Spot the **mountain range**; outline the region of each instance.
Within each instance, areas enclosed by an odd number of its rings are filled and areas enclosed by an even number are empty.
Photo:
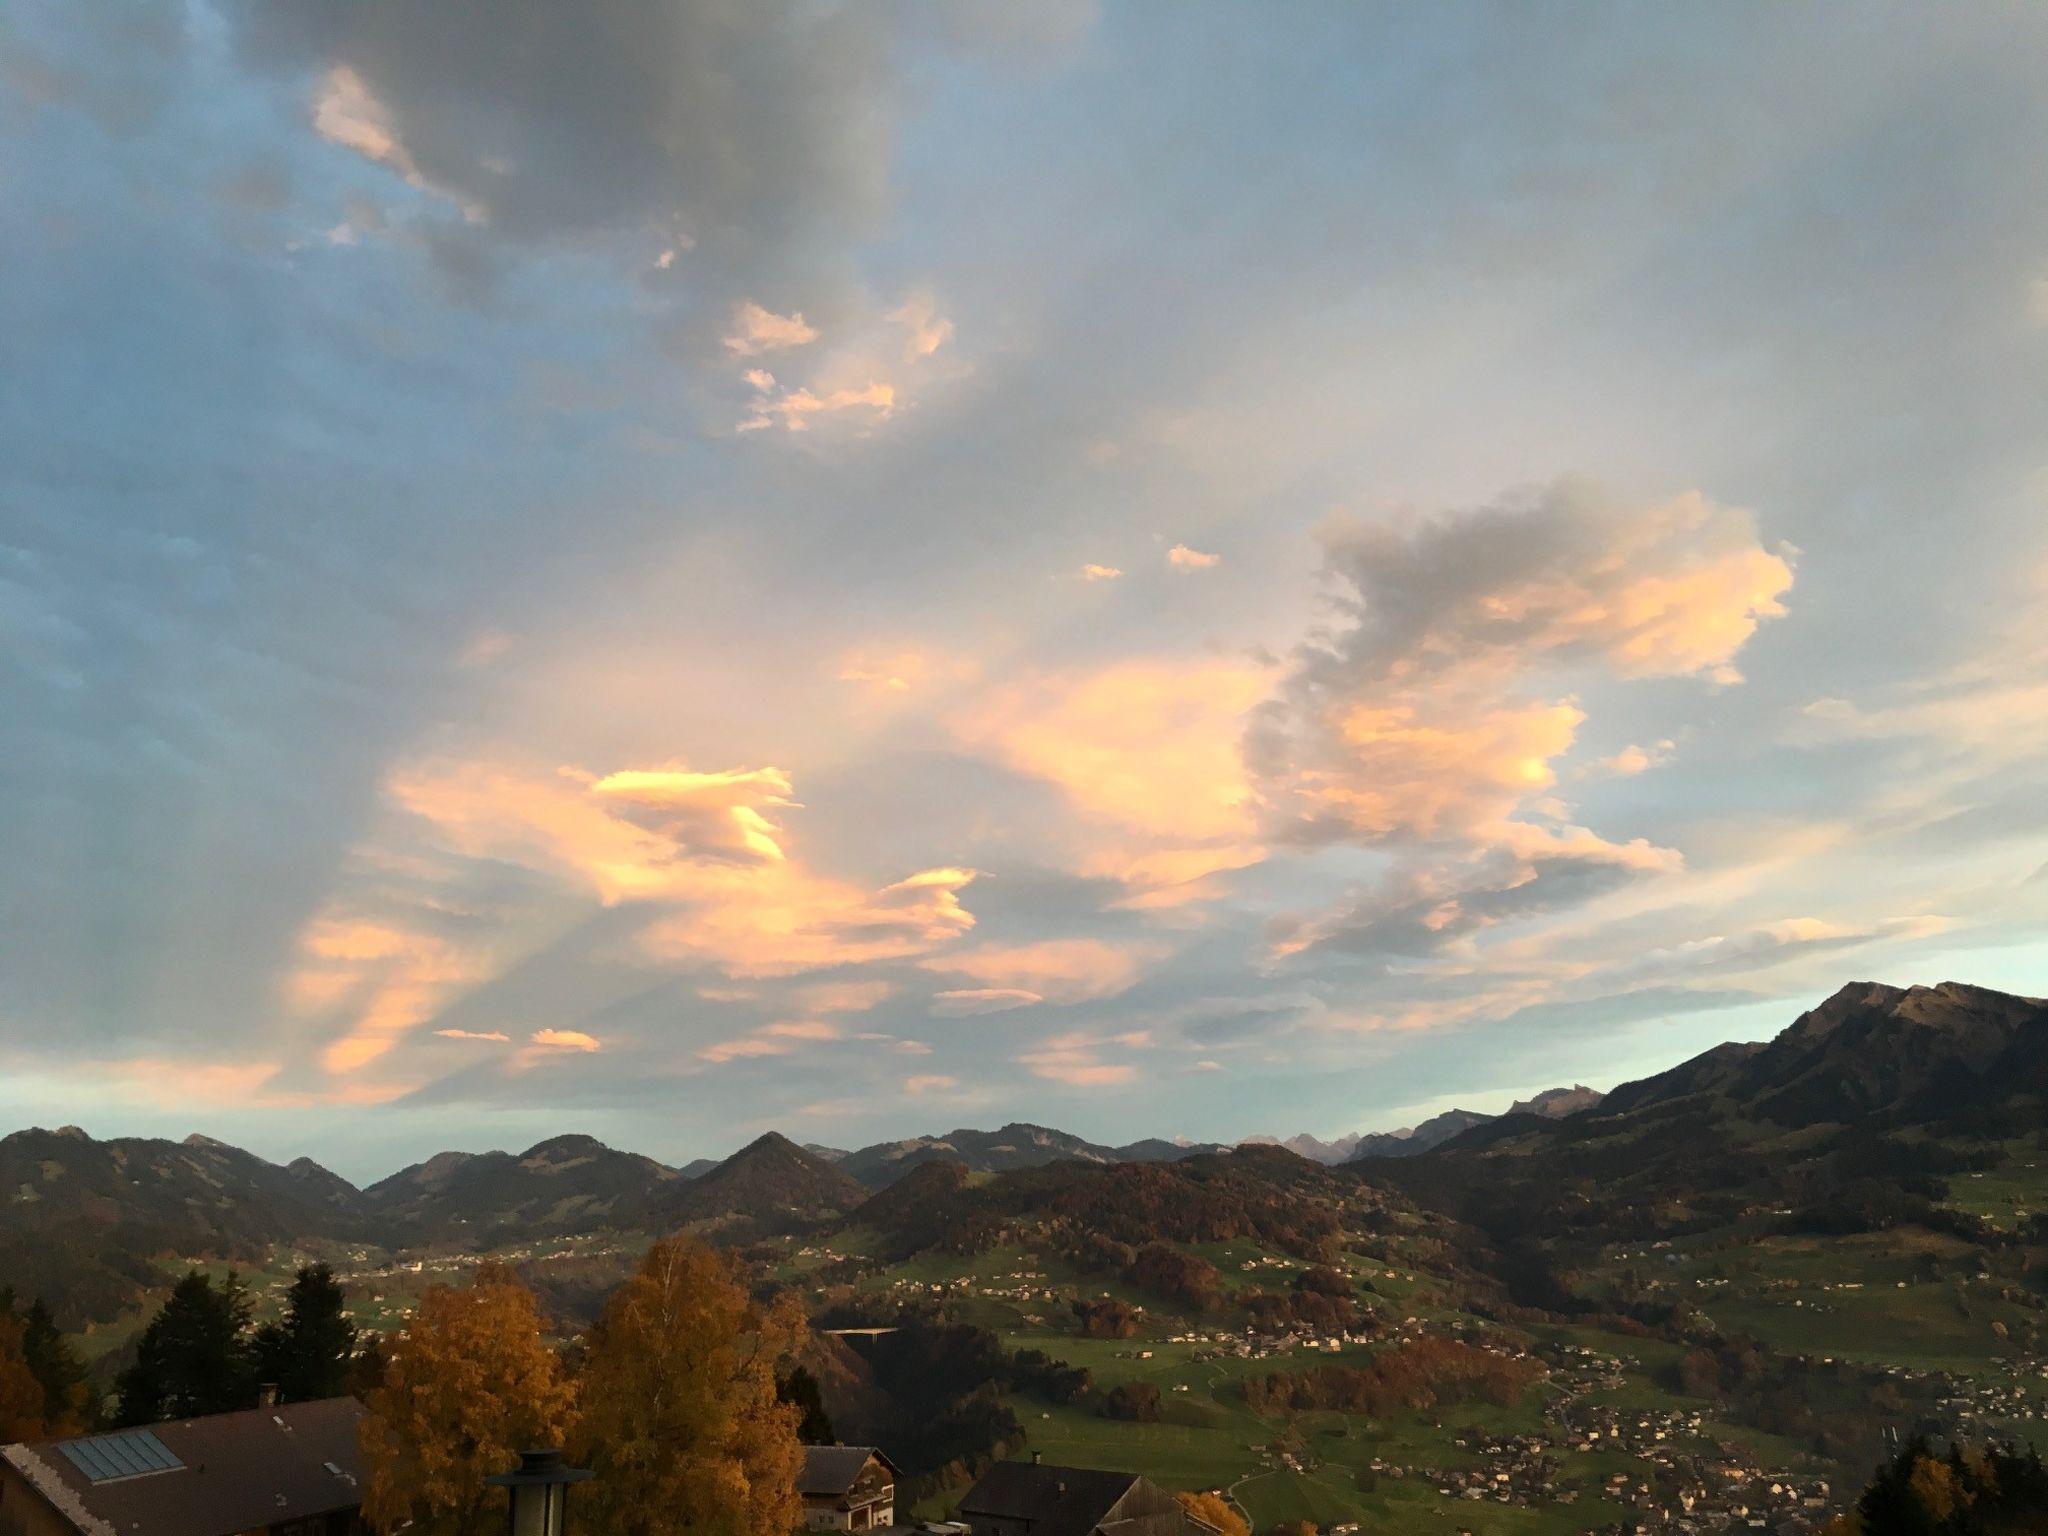
[[[1706,1231],[1766,1210],[1795,1231],[1823,1234],[1878,1232],[1909,1225],[1948,1232],[1958,1220],[1943,1204],[1948,1179],[1991,1165],[2016,1141],[2041,1142],[2048,1115],[2048,1002],[1955,983],[1905,988],[1858,982],[1842,989],[1767,1042],[1719,1045],[1665,1072],[1615,1088],[1596,1106],[1559,1120],[1514,1113],[1467,1130],[1422,1156],[1373,1163],[1373,1175],[1423,1205],[1482,1230],[1499,1250],[1527,1256]],[[1520,1275],[1530,1287],[1520,1299],[1543,1305],[1541,1263]]]
[[[963,1189],[968,1176],[991,1177],[1013,1191],[1047,1188],[1036,1171],[1188,1166],[1213,1184],[1233,1162],[1270,1173],[1296,1163],[1385,1182],[1466,1219],[1499,1223],[1501,1201],[1520,1201],[1515,1220],[1533,1221],[1562,1198],[1594,1199],[1603,1209],[1655,1204],[1678,1185],[1713,1198],[1789,1168],[1752,1153],[1776,1127],[1846,1126],[1864,1138],[1932,1117],[2013,1115],[2048,1098],[2048,1004],[1961,984],[1906,988],[1855,982],[1801,1017],[1771,1042],[1721,1045],[1665,1072],[1600,1094],[1582,1085],[1541,1094],[1496,1117],[1455,1109],[1403,1131],[1319,1141],[1304,1136],[1272,1149],[1148,1141],[1110,1147],[1030,1123],[918,1137],[852,1150],[801,1146],[771,1131],[720,1162],[679,1168],[578,1135],[557,1136],[517,1154],[445,1152],[360,1189],[307,1158],[282,1167],[210,1138],[97,1140],[76,1129],[18,1131],[0,1142],[0,1268],[22,1292],[61,1297],[71,1317],[106,1316],[161,1279],[158,1256],[252,1258],[272,1245],[324,1239],[389,1246],[462,1241],[479,1247],[557,1235],[695,1227],[737,1239],[842,1219],[915,1174],[898,1208]],[[976,1208],[1001,1209],[1000,1192]]]
[[[1370,1157],[1407,1156],[1426,1151],[1473,1127],[1499,1117],[1455,1107],[1412,1126],[1389,1132],[1347,1134],[1327,1142],[1305,1132],[1282,1140],[1269,1137],[1248,1137],[1247,1142],[1279,1145],[1314,1161],[1334,1165]],[[1557,1120],[1599,1104],[1604,1095],[1584,1085],[1546,1090],[1528,1100],[1516,1101],[1506,1113],[1512,1115],[1530,1114]]]

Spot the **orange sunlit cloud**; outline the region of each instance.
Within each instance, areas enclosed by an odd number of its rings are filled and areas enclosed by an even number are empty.
[[[926,970],[969,978],[981,985],[967,993],[984,997],[996,992],[1064,1003],[1110,997],[1129,989],[1165,951],[1157,945],[1116,944],[1096,939],[1073,938],[1014,945],[990,945],[936,957],[920,962]]]
[[[529,1038],[532,1045],[547,1049],[592,1052],[600,1050],[600,1042],[592,1036],[582,1031],[551,1028],[543,1028],[532,1033]]]
[[[805,345],[817,339],[819,331],[808,323],[800,312],[780,315],[753,301],[744,301],[734,311],[731,329],[723,339],[724,349],[739,357],[750,357]]]
[[[1569,750],[1586,715],[1576,699],[1555,697],[1555,671],[1575,666],[1622,678],[1696,675],[1721,684],[1734,679],[1733,658],[1761,622],[1784,612],[1780,599],[1793,580],[1789,551],[1764,549],[1752,515],[1690,493],[1650,508],[1620,507],[1572,485],[1559,485],[1527,504],[1436,520],[1409,529],[1341,522],[1325,536],[1331,573],[1349,586],[1350,629],[1299,655],[1295,672],[1254,724],[1249,748],[1270,826],[1290,839],[1383,842],[1481,834],[1543,798],[1558,783],[1554,762]]]
[[[288,1009],[305,1019],[341,1012],[348,1016],[342,1032],[321,1053],[321,1065],[332,1074],[354,1073],[383,1056],[409,1032],[432,1018],[450,999],[488,973],[485,957],[426,930],[401,926],[397,921],[343,916],[339,912],[317,916],[299,936],[297,960],[282,985]]]
[[[1263,854],[1251,810],[1251,792],[1240,747],[1247,712],[1267,694],[1271,680],[1267,669],[1230,661],[1145,659],[1089,671],[1041,674],[992,692],[953,724],[961,742],[1016,770],[1051,781],[1094,825],[1074,859],[1080,873],[1124,882],[1138,892],[1207,894],[1196,884],[1206,876],[1254,863]]]
[[[649,912],[635,942],[651,961],[711,968],[738,978],[777,976],[838,965],[921,955],[973,928],[959,895],[975,874],[965,869],[927,869],[876,890],[817,874],[789,855],[772,813],[794,807],[789,777],[775,768],[699,771],[673,766],[592,774],[575,769],[540,775],[494,765],[440,761],[395,773],[389,786],[393,802],[416,820],[402,842],[463,857],[514,863],[554,877],[561,887],[548,901],[637,902]],[[463,927],[461,941],[428,930],[419,914],[357,919],[339,907],[309,924],[284,989],[297,1015],[336,1030],[319,1055],[326,1072],[347,1077],[376,1064],[466,990],[501,971],[523,945],[511,929]],[[859,1011],[887,996],[886,981],[818,983],[817,1011]],[[517,1068],[549,1052],[597,1050],[597,1040],[577,1030],[543,1030],[513,1057]],[[475,1030],[452,1038],[474,1038],[499,1031]]]
[[[795,1000],[806,1012],[828,1014],[865,1012],[888,998],[896,989],[888,980],[867,980],[817,983],[797,988],[793,994]]]
[[[821,875],[786,857],[766,810],[791,806],[789,778],[776,768],[704,774],[673,770],[619,772],[600,778],[572,771],[545,778],[496,768],[442,764],[396,778],[393,792],[405,807],[433,824],[435,833],[465,854],[545,864],[584,882],[607,904],[636,898],[676,909],[648,925],[642,939],[649,952],[665,960],[698,960],[738,977],[780,975],[838,964],[915,956],[972,928],[974,919],[958,900],[975,871],[948,867],[921,871],[874,891]]]

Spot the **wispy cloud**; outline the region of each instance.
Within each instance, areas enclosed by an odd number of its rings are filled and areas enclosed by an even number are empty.
[[[1149,1043],[1142,1035],[1109,1039],[1080,1031],[1056,1036],[1019,1055],[1017,1061],[1037,1077],[1075,1087],[1099,1088],[1119,1086],[1135,1079],[1138,1069],[1133,1062],[1108,1059],[1105,1053],[1110,1047],[1140,1048]]]
[[[816,340],[821,333],[798,312],[782,316],[752,301],[745,301],[735,309],[729,332],[722,338],[722,346],[735,356],[749,358],[802,346]]]
[[[932,996],[931,1012],[942,1017],[961,1017],[1000,1012],[1044,1002],[1042,994],[1021,988],[985,987],[939,991]]]

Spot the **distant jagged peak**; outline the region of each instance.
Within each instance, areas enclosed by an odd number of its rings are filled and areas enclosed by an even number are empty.
[[[180,1143],[183,1147],[235,1153],[243,1153],[243,1149],[234,1146],[226,1141],[198,1132],[193,1132],[184,1137]]]
[[[1849,1020],[1870,1011],[1890,1012],[1907,994],[1907,989],[1876,982],[1858,981],[1843,985],[1819,1005],[1800,1015],[1783,1033],[1784,1037],[1795,1039],[1812,1039],[1828,1033]]]
[[[1558,1087],[1542,1091],[1525,1100],[1518,1100],[1510,1106],[1509,1113],[1532,1114],[1554,1119],[1560,1119],[1599,1104],[1604,1097],[1601,1092],[1582,1084],[1575,1084],[1570,1087]]]
[[[2011,994],[1965,983],[1945,981],[1930,987],[1910,986],[1892,1008],[1894,1013],[1917,1023],[1942,1025],[1967,1019],[1988,1019],[1999,1022],[2017,1022],[2048,1006],[2048,999]]]
[[[1351,1133],[1326,1141],[1305,1131],[1283,1139],[1267,1135],[1259,1135],[1242,1138],[1239,1145],[1276,1145],[1317,1162],[1333,1164],[1348,1160],[1355,1152],[1361,1138],[1358,1133]]]

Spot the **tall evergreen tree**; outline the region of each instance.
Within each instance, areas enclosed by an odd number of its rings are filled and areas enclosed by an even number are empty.
[[[196,1269],[177,1283],[163,1308],[151,1320],[138,1340],[136,1360],[119,1378],[116,1422],[125,1425],[246,1408],[254,1402],[254,1357],[249,1334],[251,1304],[245,1288],[232,1271],[218,1286]]]
[[[44,1418],[52,1433],[76,1432],[90,1427],[97,1412],[90,1395],[85,1368],[70,1340],[57,1328],[48,1306],[38,1297],[23,1316],[23,1352],[27,1365],[44,1392]]]
[[[280,1322],[267,1323],[257,1330],[254,1342],[258,1373],[262,1380],[276,1385],[284,1401],[295,1402],[337,1396],[346,1391],[357,1342],[357,1330],[345,1313],[345,1293],[326,1264],[299,1268],[287,1298],[285,1315]]]

